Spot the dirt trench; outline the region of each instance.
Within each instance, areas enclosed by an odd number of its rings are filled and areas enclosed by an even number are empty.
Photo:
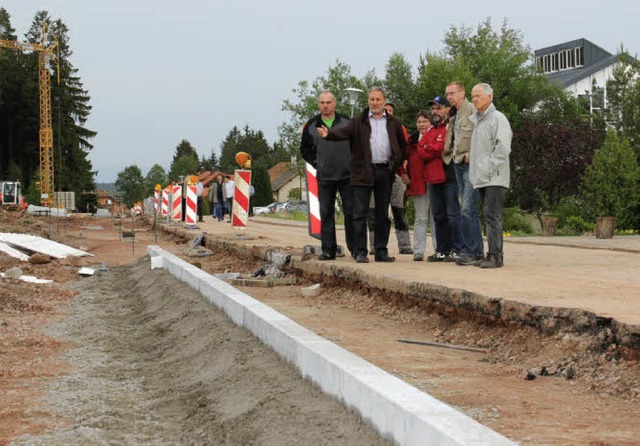
[[[41,410],[58,415],[58,426],[43,435],[18,437],[14,443],[27,445],[110,444],[222,444],[235,445],[258,444],[389,444],[355,414],[299,376],[297,372],[247,331],[234,325],[225,314],[204,301],[202,297],[162,270],[150,270],[149,259],[145,258],[131,265],[112,268],[105,274],[77,282],[71,287],[80,294],[70,302],[66,317],[46,329],[47,335],[73,346],[63,357],[71,366],[71,373],[58,379],[47,391]]]

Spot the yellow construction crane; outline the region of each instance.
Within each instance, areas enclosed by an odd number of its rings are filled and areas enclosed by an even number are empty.
[[[39,135],[40,157],[40,182],[41,204],[50,207],[54,205],[54,161],[51,101],[51,87],[50,74],[47,66],[50,58],[58,46],[57,42],[46,45],[46,35],[47,26],[43,23],[41,39],[39,43],[26,43],[8,40],[0,40],[0,47],[8,48],[23,51],[31,51],[38,52],[39,67],[40,125]],[[58,84],[59,82],[59,68],[58,71]]]

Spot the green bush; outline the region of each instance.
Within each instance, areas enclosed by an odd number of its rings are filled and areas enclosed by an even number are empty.
[[[557,206],[552,210],[552,216],[557,217],[558,219],[558,228],[562,228],[566,225],[569,218],[577,216],[583,219],[586,219],[584,204],[580,198],[573,196],[567,196],[562,198],[561,198]]]
[[[530,235],[534,234],[533,226],[529,220],[525,216],[521,214],[519,208],[515,207],[503,209],[503,231],[525,235]]]
[[[578,236],[583,234],[586,232],[592,232],[596,224],[588,222],[581,217],[577,216],[570,216],[565,219],[564,224],[560,226],[563,230],[562,233],[566,233],[568,235],[573,235]]]

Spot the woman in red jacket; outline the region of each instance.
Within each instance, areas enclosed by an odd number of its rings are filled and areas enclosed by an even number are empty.
[[[425,162],[418,152],[418,145],[425,142],[425,136],[428,130],[431,126],[431,117],[430,112],[423,110],[417,114],[417,131],[410,135],[408,143],[407,161],[401,170],[401,177],[403,181],[407,186],[406,195],[411,197],[414,203],[415,213],[413,246],[414,254],[414,261],[423,261],[426,246],[427,232],[427,226],[430,219],[430,215],[429,196],[427,190],[428,175]],[[432,230],[432,240],[435,247],[435,234]]]

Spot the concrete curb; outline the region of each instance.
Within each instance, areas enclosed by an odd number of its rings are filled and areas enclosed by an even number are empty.
[[[156,246],[147,246],[147,252],[151,257],[151,268],[163,268],[199,292],[208,300],[223,310],[238,325],[247,329],[289,362],[296,366],[304,377],[315,383],[325,392],[337,398],[347,406],[356,410],[383,435],[402,445],[421,445],[425,444],[444,445],[514,445],[512,441],[470,418],[440,401],[382,370],[370,363],[308,330],[264,304],[205,272]]]

